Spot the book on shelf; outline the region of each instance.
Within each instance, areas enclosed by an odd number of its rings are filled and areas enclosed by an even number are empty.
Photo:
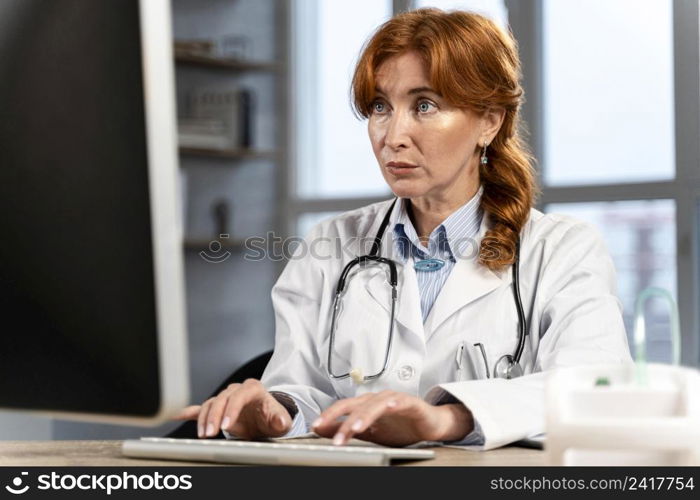
[[[237,34],[228,34],[212,39],[183,39],[175,40],[174,45],[175,57],[200,56],[223,59],[224,60],[244,62],[250,60],[250,55],[252,42],[248,36]]]
[[[189,93],[189,117],[181,118],[179,124],[180,146],[194,148],[219,149],[250,149],[253,144],[252,123],[253,111],[253,96],[250,90],[238,88],[219,89],[205,88],[198,88]]]
[[[214,149],[231,149],[235,147],[232,137],[226,125],[222,120],[207,118],[180,118],[178,121],[178,136],[179,146],[183,148]]]
[[[174,51],[176,56],[185,56],[189,55],[202,56],[214,56],[216,45],[214,41],[209,39],[204,39],[184,40],[175,40],[174,45]]]

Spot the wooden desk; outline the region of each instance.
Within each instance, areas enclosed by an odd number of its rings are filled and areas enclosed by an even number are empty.
[[[121,455],[121,441],[0,441],[0,466],[180,466],[220,465],[209,463],[126,458]],[[407,462],[402,465],[429,466],[539,466],[546,465],[546,456],[543,451],[521,448],[509,447],[483,452],[443,447],[435,448],[437,457],[433,460]],[[315,444],[325,444],[331,440],[319,439],[301,439],[294,442],[309,442]]]

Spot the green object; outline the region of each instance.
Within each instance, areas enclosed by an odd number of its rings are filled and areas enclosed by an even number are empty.
[[[598,377],[595,382],[595,386],[609,386],[611,385],[610,380],[606,377]]]

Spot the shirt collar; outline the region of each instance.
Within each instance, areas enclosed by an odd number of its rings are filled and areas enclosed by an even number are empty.
[[[407,213],[407,207],[410,200],[405,198],[399,198],[392,211],[389,225],[393,230],[395,250],[404,262],[411,255],[421,258],[434,257],[456,260],[456,257],[465,256],[466,252],[474,250],[474,241],[478,233],[482,221],[483,213],[480,203],[483,192],[483,185],[473,197],[444,220],[430,235],[427,249],[420,243],[417,233]]]

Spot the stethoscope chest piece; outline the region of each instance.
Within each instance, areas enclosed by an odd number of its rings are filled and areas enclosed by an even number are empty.
[[[507,354],[500,357],[494,368],[494,377],[496,378],[511,379],[519,377],[523,375],[521,364],[515,361],[512,355]]]
[[[349,373],[350,377],[355,384],[357,385],[361,385],[365,383],[365,378],[361,369],[357,368],[352,368]]]

